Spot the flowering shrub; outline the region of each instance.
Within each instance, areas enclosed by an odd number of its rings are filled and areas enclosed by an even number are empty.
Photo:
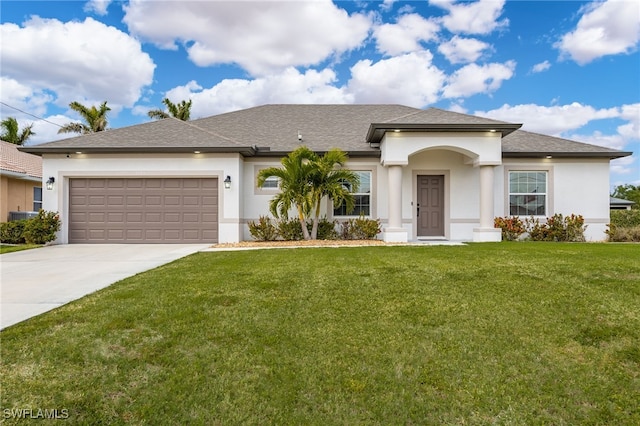
[[[563,217],[563,214],[556,214],[546,219],[546,223],[542,223],[536,218],[525,219],[524,225],[529,235],[529,239],[536,241],[578,242],[585,242],[584,232],[587,228],[584,224],[584,218],[580,215],[571,214],[570,216]]]
[[[30,219],[15,221],[4,223],[0,226],[0,241],[5,243],[16,244],[21,244],[25,243],[32,244],[43,244],[55,240],[56,236],[56,232],[60,229],[61,224],[58,212],[48,212],[40,209],[38,215]]]
[[[259,216],[258,222],[252,221],[249,222],[248,225],[251,236],[258,241],[272,241],[276,239],[278,235],[276,226],[272,222],[270,218],[266,216]]]
[[[523,223],[518,216],[512,217],[496,217],[494,220],[494,226],[497,228],[501,228],[502,232],[502,239],[509,241],[514,241],[518,239],[526,230]]]

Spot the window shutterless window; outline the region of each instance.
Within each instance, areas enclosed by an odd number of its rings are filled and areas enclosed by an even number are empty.
[[[33,211],[39,211],[42,207],[42,188],[40,187],[34,187],[33,190]]]
[[[509,213],[513,216],[547,216],[547,171],[511,171],[509,174]]]
[[[266,179],[261,187],[263,189],[277,189],[278,187],[279,182],[279,178],[278,178],[274,176],[271,176]]]
[[[360,185],[357,192],[352,192],[355,202],[355,206],[354,210],[348,213],[344,204],[335,209],[333,215],[336,216],[358,216],[362,215],[367,216],[371,216],[371,181],[372,171],[354,171],[359,177],[360,181]],[[345,186],[350,189],[346,184]]]

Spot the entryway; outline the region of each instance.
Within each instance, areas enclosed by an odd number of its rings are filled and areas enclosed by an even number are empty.
[[[417,175],[417,238],[445,238],[444,210],[444,175]]]

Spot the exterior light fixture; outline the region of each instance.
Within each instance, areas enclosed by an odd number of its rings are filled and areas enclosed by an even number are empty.
[[[553,158],[552,155],[547,155],[546,158],[549,159]]]
[[[47,190],[52,190],[54,186],[55,180],[55,178],[53,177],[49,177],[49,178],[46,182],[46,186]]]
[[[231,187],[231,177],[229,176],[228,175],[224,181],[224,185],[225,189],[230,189]]]
[[[489,130],[491,133],[495,133],[497,131],[495,129],[491,129]]]
[[[192,152],[195,154],[199,154],[202,152],[197,150]]]

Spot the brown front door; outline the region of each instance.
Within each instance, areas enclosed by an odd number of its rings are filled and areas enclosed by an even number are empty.
[[[444,237],[444,175],[419,175],[417,185],[418,190],[417,199],[417,237]]]

